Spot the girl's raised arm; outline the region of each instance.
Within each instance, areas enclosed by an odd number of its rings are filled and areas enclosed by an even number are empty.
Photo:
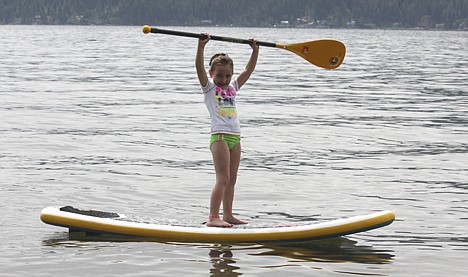
[[[208,84],[208,78],[206,70],[204,66],[204,52],[205,46],[208,42],[210,38],[208,34],[204,33],[208,37],[205,39],[199,39],[198,44],[195,62],[196,69],[198,78],[201,86],[204,87]]]
[[[256,66],[258,58],[259,51],[259,47],[256,42],[258,41],[256,39],[252,39],[252,44],[250,44],[252,48],[252,53],[248,62],[245,68],[239,75],[237,78],[238,87],[241,88],[250,77]]]

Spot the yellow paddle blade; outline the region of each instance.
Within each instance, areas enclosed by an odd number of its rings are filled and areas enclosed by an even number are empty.
[[[346,51],[345,45],[341,42],[333,40],[318,40],[306,42],[291,44],[276,44],[276,47],[288,50],[300,56],[309,62],[319,67],[330,69],[334,69],[340,66],[344,59]]]

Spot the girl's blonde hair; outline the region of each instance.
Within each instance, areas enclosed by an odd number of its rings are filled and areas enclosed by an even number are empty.
[[[233,60],[227,55],[229,54],[221,53],[217,53],[212,56],[209,63],[210,67],[210,69],[212,72],[214,71],[216,66],[219,65],[223,66],[224,65],[230,65],[233,71]]]

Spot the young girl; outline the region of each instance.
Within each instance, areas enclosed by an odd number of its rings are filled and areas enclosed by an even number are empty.
[[[247,222],[234,217],[232,210],[234,195],[234,187],[236,182],[241,153],[240,136],[240,126],[236,108],[236,96],[237,92],[246,82],[255,68],[257,61],[259,50],[256,40],[252,39],[251,47],[252,53],[248,62],[245,68],[237,77],[237,79],[231,80],[233,75],[233,61],[225,54],[216,54],[210,59],[209,80],[204,65],[204,49],[210,38],[209,34],[205,33],[207,39],[199,39],[196,57],[196,67],[198,78],[204,94],[205,102],[211,117],[211,132],[210,147],[212,154],[216,175],[216,182],[211,194],[210,207],[210,215],[206,226],[221,227],[231,227],[235,224],[246,224]],[[222,220],[219,215],[221,202],[223,203],[223,215]]]

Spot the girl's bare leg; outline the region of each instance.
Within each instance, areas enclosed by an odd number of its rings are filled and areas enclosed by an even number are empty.
[[[247,222],[234,217],[232,210],[233,206],[233,202],[235,189],[235,185],[237,180],[237,175],[240,162],[241,154],[241,147],[240,143],[230,150],[230,167],[229,169],[230,173],[230,177],[227,185],[224,191],[223,202],[223,220],[229,223],[234,224],[247,224]]]
[[[230,176],[230,152],[228,147],[226,143],[222,141],[216,141],[211,145],[211,149],[216,175],[216,182],[214,187],[212,191],[210,203],[210,217],[207,223],[207,226],[214,227],[231,227],[233,225],[219,218],[219,214],[220,206],[224,196],[225,190],[229,182]]]

